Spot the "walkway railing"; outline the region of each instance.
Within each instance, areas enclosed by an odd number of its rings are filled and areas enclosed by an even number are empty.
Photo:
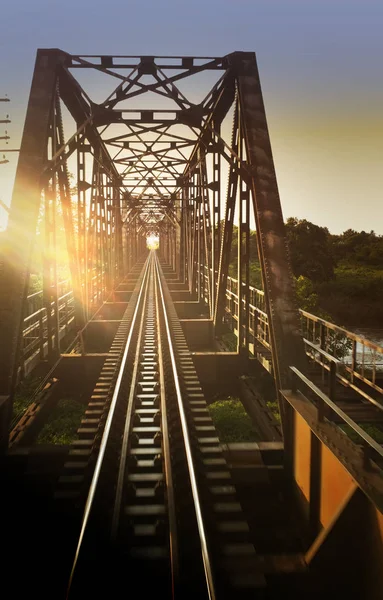
[[[375,440],[326,395],[311,381],[295,367],[290,367],[292,376],[292,391],[287,391],[281,390],[281,392],[290,404],[293,396],[300,392],[299,398],[316,405],[317,409],[315,425],[319,425],[329,421],[339,426],[339,422],[344,426],[348,426],[358,441],[356,443],[362,447],[363,455],[363,466],[368,471],[372,469],[371,461],[382,470],[383,460],[383,447]],[[338,417],[336,423],[334,421],[334,417]]]
[[[326,320],[300,309],[302,331],[307,357],[321,367],[323,383],[327,378],[330,395],[334,392],[336,379],[352,389],[371,403],[383,410],[383,350],[382,346]],[[248,351],[259,359],[268,370],[272,371],[270,336],[264,291],[249,285],[249,327],[248,338],[249,342]],[[226,323],[238,340],[238,280],[228,276],[225,310]],[[201,284],[201,298],[207,303],[208,272],[205,265],[203,280]],[[243,299],[244,312],[246,311],[245,300]],[[244,334],[241,339],[246,339]]]
[[[380,407],[380,400],[383,400],[383,347],[363,337],[303,310],[300,310],[302,329],[307,356],[321,366],[323,377],[328,373],[330,384],[335,377],[344,384],[356,390],[359,394]],[[46,309],[43,305],[43,295],[41,291],[28,296],[28,314],[24,320],[22,360],[22,368],[35,356],[44,357],[47,351],[47,320]],[[249,352],[260,359],[266,367],[272,370],[268,319],[266,311],[264,292],[250,285],[249,304]],[[58,292],[59,321],[61,337],[67,333],[68,329],[74,321],[74,301],[73,294],[69,287],[69,280],[60,282]],[[225,308],[227,325],[238,339],[238,280],[228,276]]]
[[[337,379],[380,408],[383,400],[383,347],[363,337],[303,310],[300,310],[302,330],[307,356],[321,366],[323,374],[327,371],[331,379],[331,375],[334,371]],[[256,356],[262,346],[265,350],[265,356],[270,351],[268,319],[266,314],[264,292],[254,287],[250,287],[249,318],[249,352]],[[229,277],[226,293],[226,321],[229,327],[238,339],[238,280]],[[272,367],[270,358],[270,371]]]
[[[44,304],[43,291],[41,290],[27,296],[26,315],[24,319],[23,340],[20,365],[22,378],[32,370],[38,360],[44,358],[48,352],[48,341],[49,335],[48,328],[47,309]],[[58,283],[57,290],[58,321],[59,339],[64,337],[74,325],[74,318],[75,310],[73,293],[70,280],[66,279]],[[88,296],[87,301],[89,314],[93,314],[97,307],[101,305],[106,296],[106,286],[102,284],[105,280],[105,271],[96,272],[96,267],[90,273]],[[54,319],[55,301],[51,301],[51,315]]]
[[[43,305],[43,291],[38,291],[27,296],[27,315],[24,319],[23,338],[20,367],[22,376],[24,376],[32,369],[35,364],[36,360],[44,359],[48,352],[48,328],[47,307]],[[67,334],[74,323],[74,299],[69,280],[64,280],[59,283],[57,293],[58,320],[59,338],[61,339]],[[52,316],[54,315],[55,307],[55,302],[52,300],[51,305]]]

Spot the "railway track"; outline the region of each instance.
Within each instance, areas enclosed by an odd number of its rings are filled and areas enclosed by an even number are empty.
[[[174,270],[160,264],[155,252],[151,252],[146,260],[140,261],[112,298],[118,308],[120,319],[108,321],[110,313],[107,301],[100,313],[107,324],[116,323],[113,335],[108,338],[109,350],[97,356],[100,367],[88,388],[89,402],[78,433],[63,461],[64,467],[57,482],[54,502],[46,507],[38,497],[35,502],[48,531],[41,536],[47,549],[45,560],[54,574],[55,584],[43,598],[119,598],[124,588],[145,599],[157,594],[162,598],[198,598],[237,599],[278,597],[288,578],[299,587],[299,577],[307,575],[302,546],[294,527],[274,526],[275,515],[284,509],[286,495],[279,495],[282,487],[260,479],[251,502],[240,492],[250,520],[250,527],[245,517],[215,430],[184,334],[165,280],[174,281]],[[28,540],[38,537],[42,528],[37,517]],[[17,547],[19,536],[14,535],[12,540]],[[36,568],[31,568],[33,582]],[[21,498],[20,511],[25,509]]]
[[[243,515],[195,369],[156,254],[151,251],[144,266],[135,291],[135,308],[121,355],[115,362],[114,388],[102,424],[102,436],[89,487],[68,587],[68,598],[93,597],[116,597],[127,582],[145,598],[155,593],[164,598],[246,598],[262,591],[265,583],[250,537],[249,528]]]

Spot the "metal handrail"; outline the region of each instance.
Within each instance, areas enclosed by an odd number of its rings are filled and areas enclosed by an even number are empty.
[[[383,447],[376,442],[369,434],[358,425],[340,408],[309,379],[295,367],[291,366],[289,367],[293,374],[293,385],[292,390],[293,392],[300,391],[297,385],[297,379],[301,381],[306,386],[315,394],[319,401],[318,412],[318,421],[324,421],[324,405],[328,406],[345,423],[350,426],[355,433],[362,439],[367,447],[372,449],[383,459]],[[365,457],[368,461],[368,450]],[[303,397],[310,402],[310,400],[305,396]]]
[[[301,316],[308,318],[309,320],[323,325],[329,329],[341,334],[348,338],[377,351],[379,354],[383,354],[383,347],[342,327],[328,321],[311,313],[302,309],[298,309]],[[264,291],[249,285],[249,290],[259,296],[264,297]],[[238,294],[230,289],[226,290],[226,294],[229,294],[238,300]],[[228,276],[228,282],[238,285],[238,280]],[[259,307],[249,304],[250,308],[253,308],[259,312],[266,314]]]
[[[305,344],[306,345],[307,345],[315,351],[317,352],[327,360],[330,362],[334,362],[336,365],[341,364],[343,364],[342,361],[333,356],[321,348],[319,345],[315,344],[304,338],[303,340]]]
[[[383,396],[383,388],[376,379],[382,371],[383,363],[383,346],[377,344],[346,329],[301,309],[299,311],[302,318],[302,326],[305,345],[315,343],[316,339],[320,340],[320,349],[331,356],[332,346],[336,348],[343,343],[351,345],[341,361],[344,366],[344,374],[337,373],[336,377],[344,384],[350,387],[370,402],[381,409],[381,404],[356,384],[355,380],[362,382]],[[267,315],[264,310],[263,301],[264,292],[250,285],[250,300],[249,307],[250,319],[256,319],[261,327],[255,331],[250,329],[250,336],[261,343],[266,347],[265,341],[262,337],[267,339],[268,323]],[[228,287],[226,291],[227,300],[225,310],[227,315],[236,321],[238,309],[238,280],[228,276]],[[367,361],[366,349],[371,353],[371,360]],[[319,361],[306,352],[312,358],[321,365],[323,361]],[[260,307],[256,304],[260,301]]]
[[[305,317],[311,319],[309,320],[323,325],[332,330],[345,336],[346,337],[366,346],[374,350],[383,355],[383,347],[346,329],[335,324],[325,320],[302,309],[299,309],[300,314]]]

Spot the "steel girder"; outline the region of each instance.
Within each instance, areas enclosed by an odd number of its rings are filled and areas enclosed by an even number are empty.
[[[41,200],[41,183],[43,171],[46,164],[47,142],[52,105],[54,100],[57,78],[57,67],[62,59],[61,52],[38,50],[25,123],[11,207],[2,258],[3,268],[0,277],[0,328],[1,334],[0,357],[0,394],[5,395],[9,394],[15,382],[14,366],[17,360],[21,338],[21,331],[25,300],[29,285],[29,272],[31,249],[36,233],[36,226]]]
[[[32,248],[42,200],[45,235],[44,301],[46,306],[48,355],[52,361],[60,354],[59,335],[60,319],[57,293],[60,265],[57,256],[58,222],[62,219],[65,232],[67,258],[76,306],[76,328],[81,329],[119,279],[132,267],[149,234],[159,235],[163,254],[200,300],[205,302],[218,332],[224,317],[224,304],[231,257],[234,224],[238,222],[237,276],[243,283],[239,290],[239,351],[248,352],[249,302],[250,226],[255,222],[272,342],[273,368],[278,389],[284,387],[290,362],[301,366],[304,357],[282,216],[255,54],[236,52],[222,58],[129,56],[122,57],[70,55],[59,50],[38,50],[11,209],[0,292],[1,362],[0,395],[12,392],[19,371],[23,319],[25,315]],[[91,94],[102,89],[110,91],[105,100],[93,100]],[[86,88],[92,75],[104,78],[87,93]],[[74,121],[74,133],[66,140],[63,133],[70,120]],[[76,188],[71,190],[69,174],[73,170],[76,175]],[[193,77],[202,78],[197,86],[187,84]],[[210,88],[202,98],[200,94],[207,81]],[[226,206],[221,205],[226,184]]]
[[[293,364],[304,370],[305,360],[292,271],[290,265],[288,248],[272,153],[258,70],[255,56],[246,56],[241,57],[237,55],[232,58],[237,66],[238,96],[248,165],[251,173],[248,183],[252,193],[252,199],[257,232],[258,248],[262,270],[264,288],[272,342],[272,353],[275,376],[279,390],[289,385],[289,366]]]

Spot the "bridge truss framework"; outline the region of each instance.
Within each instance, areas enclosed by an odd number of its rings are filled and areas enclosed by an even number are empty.
[[[52,49],[38,51],[22,141],[7,234],[1,278],[0,307],[0,326],[2,332],[0,394],[6,396],[13,393],[18,374],[22,325],[28,291],[32,251],[38,225],[44,239],[43,300],[47,310],[48,359],[53,360],[60,355],[58,295],[60,272],[57,256],[66,250],[75,303],[76,327],[81,330],[116,284],[133,264],[144,247],[148,235],[158,235],[165,256],[188,283],[190,291],[207,300],[210,315],[218,332],[223,319],[234,223],[238,216],[238,279],[244,282],[238,317],[238,330],[244,332],[239,344],[241,353],[248,348],[249,302],[250,224],[255,224],[269,322],[274,374],[278,390],[286,386],[289,363],[302,364],[303,350],[291,271],[289,266],[283,221],[255,53],[234,52],[222,58],[127,56],[78,56]],[[95,102],[78,81],[79,72],[86,83],[89,71],[103,75],[110,92],[105,100]],[[200,102],[189,100],[179,86],[186,81],[193,93],[193,78],[215,74],[215,83]],[[231,122],[231,138],[221,132],[225,121]],[[66,138],[64,132],[68,125],[72,135]],[[65,231],[65,243],[60,237],[59,230]],[[73,170],[75,187],[70,188]]]
[[[349,521],[362,515],[369,532],[364,541],[371,552],[371,560],[366,556],[365,572],[380,564],[381,551],[375,553],[375,540],[381,542],[383,499],[382,478],[370,455],[382,460],[382,448],[354,423],[352,427],[366,448],[362,454],[324,415],[329,409],[347,424],[351,420],[305,376],[305,354],[267,124],[255,53],[236,52],[222,57],[79,56],[52,49],[38,51],[27,112],[7,230],[4,235],[0,267],[0,417],[2,446],[7,446],[11,405],[17,383],[22,375],[23,328],[28,311],[30,276],[41,265],[45,321],[40,323],[41,355],[53,366],[63,353],[59,302],[68,294],[73,298],[73,321],[80,353],[84,328],[141,256],[149,236],[159,236],[162,256],[173,267],[196,301],[208,306],[208,317],[217,336],[223,328],[229,274],[237,278],[236,303],[237,353],[246,361],[249,350],[252,313],[250,293],[251,227],[256,227],[257,251],[261,267],[271,363],[281,414],[286,464],[306,503],[314,533],[313,542],[304,559],[309,565],[326,545],[350,539]],[[236,273],[229,272],[236,237]],[[63,263],[69,284],[63,284]],[[36,258],[36,246],[44,255]],[[310,350],[321,351],[314,342]]]

